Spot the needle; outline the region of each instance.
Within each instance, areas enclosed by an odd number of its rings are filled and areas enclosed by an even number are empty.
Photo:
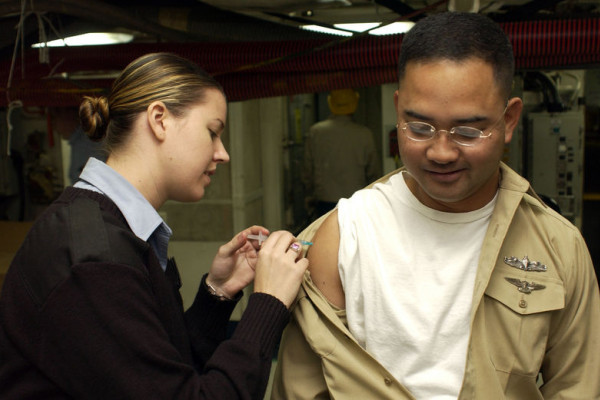
[[[268,235],[265,235],[261,232],[257,235],[252,234],[248,234],[247,237],[249,239],[253,239],[258,240],[259,246],[268,238]],[[299,242],[303,245],[311,245],[314,243],[306,241],[302,240],[296,240]]]

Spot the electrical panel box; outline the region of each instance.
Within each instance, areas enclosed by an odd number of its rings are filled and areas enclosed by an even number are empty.
[[[581,229],[583,190],[584,121],[584,110],[555,113],[528,113],[527,118],[528,123],[527,136],[527,177],[538,194],[548,196],[558,204],[562,215]]]

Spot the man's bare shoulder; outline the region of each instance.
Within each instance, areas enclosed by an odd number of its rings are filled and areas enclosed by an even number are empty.
[[[340,239],[337,210],[334,210],[324,221],[315,234],[313,238],[313,244],[308,252],[307,257],[309,261],[309,270],[313,281],[326,298],[334,305],[340,308],[345,308],[345,297],[338,270],[338,252]]]

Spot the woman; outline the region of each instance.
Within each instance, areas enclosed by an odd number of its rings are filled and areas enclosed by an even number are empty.
[[[286,231],[273,232],[263,244],[247,240],[247,234],[270,233],[258,225],[245,230],[219,249],[208,274],[204,276],[193,305],[184,313],[179,290],[179,276],[174,261],[167,258],[167,246],[171,231],[156,212],[166,200],[198,201],[219,164],[230,160],[221,140],[228,107],[220,84],[191,62],[169,53],[147,54],[128,65],[115,82],[108,98],[85,98],[80,107],[81,125],[93,140],[103,139],[109,154],[105,163],[91,158],[74,187],[69,187],[38,219],[9,268],[0,301],[0,399],[44,398],[157,399],[209,398],[214,399],[262,399],[267,384],[273,351],[288,317],[288,309],[294,299],[308,262],[299,255],[299,243]],[[254,291],[232,338],[225,341],[227,323],[242,289],[254,280]]]

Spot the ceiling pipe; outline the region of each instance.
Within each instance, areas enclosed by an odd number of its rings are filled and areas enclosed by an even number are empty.
[[[57,48],[51,52],[53,63],[63,61],[56,70],[57,74],[70,74],[83,71],[119,70],[135,58],[149,52],[158,51],[174,52],[192,60],[217,77],[223,86],[230,101],[245,100],[255,98],[321,92],[344,87],[363,87],[395,82],[397,58],[403,35],[390,35],[378,37],[371,36],[335,43],[327,40],[230,43],[131,44],[108,46],[101,48]],[[520,70],[582,68],[600,65],[600,17],[583,19],[527,21],[500,24],[513,44],[516,66]],[[98,94],[109,89],[112,80],[80,80],[50,79],[46,76],[53,67],[39,64],[35,52],[25,56],[25,69],[28,79],[14,82],[10,94],[6,97],[6,88],[0,88],[0,106],[7,106],[6,100],[20,100],[26,105],[76,105],[83,94]],[[6,63],[0,63],[0,85],[5,84],[7,70]]]
[[[539,11],[543,9],[550,9],[563,0],[533,0],[518,7],[511,11],[509,11],[504,14],[498,14],[494,19],[497,21],[516,21],[525,20],[536,14]]]
[[[374,0],[375,3],[381,6],[388,8],[396,13],[401,16],[414,13],[416,10],[403,2],[398,0]]]
[[[184,42],[202,40],[209,40],[208,36],[200,35],[169,28],[154,22],[129,13],[122,8],[113,6],[97,0],[37,0],[34,2],[27,1],[25,12],[39,12],[43,13],[48,12],[56,13],[73,16],[105,25],[110,25],[133,30],[156,36],[162,40],[177,42]],[[20,2],[12,0],[0,0],[0,15],[20,14],[21,10]],[[33,3],[34,8],[31,7]]]

